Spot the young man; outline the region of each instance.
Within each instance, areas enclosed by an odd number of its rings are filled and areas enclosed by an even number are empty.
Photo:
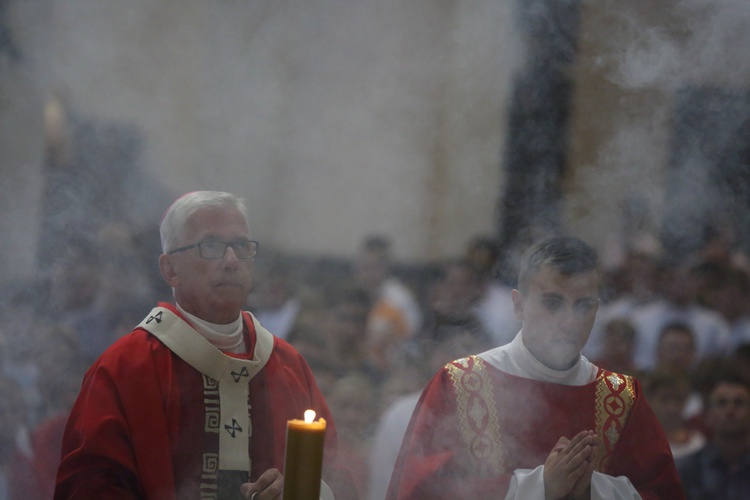
[[[257,243],[251,239],[245,202],[228,193],[206,191],[190,193],[178,199],[167,211],[160,226],[163,253],[159,259],[161,273],[173,291],[175,304],[161,303],[148,314],[134,331],[118,340],[90,367],[70,416],[63,441],[62,461],[59,467],[55,499],[154,499],[213,498],[267,500],[281,497],[286,424],[289,419],[301,419],[308,408],[328,421],[326,459],[334,459],[336,432],[330,413],[306,362],[290,345],[266,331],[250,313],[242,311],[252,284]]]
[[[709,442],[700,450],[676,461],[688,499],[741,499],[750,498],[750,383],[735,372],[717,376],[709,390],[705,405],[705,422],[710,434]]]
[[[598,306],[601,275],[596,251],[577,238],[555,237],[537,244],[526,253],[520,269],[518,288],[511,292],[515,311],[523,329],[510,344],[446,364],[426,387],[412,417],[389,488],[388,499],[452,499],[459,498],[578,499],[661,498],[680,499],[684,497],[667,442],[659,423],[644,399],[638,382],[632,377],[602,370],[579,355],[589,336]]]

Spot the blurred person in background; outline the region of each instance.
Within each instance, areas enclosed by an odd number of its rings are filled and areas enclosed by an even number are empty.
[[[433,323],[431,329],[425,329],[420,335],[411,357],[415,372],[411,380],[417,387],[393,398],[388,398],[378,420],[369,461],[369,485],[367,497],[371,500],[384,500],[397,457],[412,414],[424,387],[433,375],[451,360],[486,350],[495,345],[487,333],[464,323],[451,323],[437,324]]]
[[[28,438],[23,448],[18,448],[15,459],[23,472],[15,475],[11,481],[18,500],[31,498],[52,499],[55,487],[56,475],[60,460],[63,434],[70,410],[76,398],[86,366],[82,360],[75,335],[69,328],[58,324],[50,324],[44,321],[37,321],[33,326],[37,340],[37,346],[33,358],[42,375],[38,384],[40,404],[29,427]]]
[[[267,328],[277,336],[286,340],[294,327],[299,315],[301,304],[300,299],[297,295],[294,282],[289,274],[289,270],[281,255],[275,255],[267,269],[262,270],[254,281],[253,290],[249,298],[249,309],[253,311],[257,319]]]
[[[25,500],[31,498],[27,485],[35,480],[33,476],[34,470],[29,467],[29,463],[32,453],[28,427],[29,418],[22,393],[22,387],[14,380],[5,376],[0,376],[0,393],[2,397],[0,401],[0,499],[7,500]]]
[[[385,496],[389,482],[408,423],[424,386],[436,371],[452,359],[488,349],[494,345],[493,339],[477,316],[476,304],[482,293],[482,277],[476,266],[468,258],[449,259],[439,264],[426,289],[424,323],[420,333],[413,339],[400,365],[384,384],[381,396],[381,409],[369,462],[369,475],[368,498],[382,500]]]
[[[636,246],[627,251],[624,256],[624,261],[618,266],[604,272],[603,297],[592,331],[590,339],[584,348],[583,354],[592,359],[600,357],[605,330],[605,326],[613,320],[626,320],[632,323],[632,317],[634,312],[657,299],[658,295],[657,285],[658,281],[658,259],[661,254],[657,248],[643,248]]]
[[[600,349],[599,357],[593,361],[595,365],[610,371],[632,375],[635,375],[637,370],[634,365],[634,353],[636,337],[635,329],[629,321],[625,319],[613,319],[604,326],[604,332]]]
[[[750,380],[750,342],[745,342],[747,343],[740,344],[734,351],[732,358],[737,369],[746,380]]]
[[[339,434],[339,442],[337,450],[337,460],[340,468],[346,468],[350,473],[359,498],[365,498],[368,479],[368,469],[367,462],[373,442],[373,429],[378,414],[377,401],[377,392],[372,390],[372,383],[364,374],[352,372],[340,377],[333,385],[330,394],[327,398],[331,411],[336,417],[337,430]]]
[[[445,261],[438,264],[433,275],[426,280],[424,321],[420,332],[406,344],[403,350],[392,358],[393,369],[383,383],[380,390],[383,405],[389,405],[394,398],[415,390],[422,390],[425,381],[421,375],[421,368],[414,363],[414,358],[430,357],[429,347],[435,339],[450,336],[452,332],[466,332],[481,340],[483,346],[493,346],[492,338],[477,317],[475,306],[481,290],[479,274],[474,266],[466,259],[458,258]]]
[[[626,267],[630,255],[635,251],[652,253],[661,251],[661,244],[658,237],[658,230],[654,223],[654,218],[650,201],[643,193],[631,192],[624,196],[619,207],[618,216],[613,225],[606,233],[603,238],[602,267],[605,273],[615,269]]]
[[[327,310],[323,323],[325,354],[328,364],[334,367],[340,376],[355,373],[373,379],[367,359],[367,350],[366,341],[368,314],[371,307],[371,303],[369,295],[359,287],[348,284],[342,284],[330,289],[326,295]]]
[[[75,333],[81,354],[90,364],[116,339],[108,325],[108,311],[103,307],[104,283],[101,260],[107,260],[104,256],[98,254],[94,242],[83,239],[79,239],[69,246],[52,265],[50,284],[50,306],[47,317],[49,321],[56,321],[70,329]]]
[[[677,460],[677,465],[688,499],[702,500],[706,499],[727,500],[738,500],[750,498],[750,383],[737,373],[732,373],[730,368],[727,373],[722,373],[714,378],[705,402],[705,423],[710,432],[708,441],[700,450]]]
[[[158,262],[163,278],[172,288],[175,303],[158,303],[132,332],[123,336],[107,349],[87,372],[66,427],[54,499],[131,498],[138,499],[195,498],[202,495],[263,500],[281,497],[287,420],[299,419],[310,408],[328,422],[326,437],[326,473],[335,458],[336,428],[326,403],[306,362],[289,344],[268,332],[250,313],[243,311],[252,283],[257,243],[251,239],[246,203],[230,193],[199,190],[180,197],[167,210],[160,225],[162,252]],[[337,498],[347,498],[348,490],[339,490]],[[323,497],[333,496],[324,482]]]
[[[130,230],[124,225],[116,223],[102,224],[93,238],[81,237],[75,239],[52,264],[50,276],[50,307],[43,310],[43,316],[50,322],[61,323],[75,333],[81,355],[90,364],[118,338],[112,318],[117,316],[120,310],[130,304],[152,304],[153,297]]]
[[[616,498],[684,498],[666,436],[643,396],[639,382],[631,376],[609,372],[589,363],[580,353],[590,334],[599,302],[601,272],[596,251],[575,237],[552,237],[535,244],[525,253],[520,268],[517,288],[513,290],[513,304],[522,329],[511,343],[479,354],[455,360],[440,370],[425,389],[410,422],[388,490],[388,499],[533,498],[611,499]]]
[[[80,238],[65,249],[52,266],[50,284],[50,316],[73,330],[79,338],[79,344],[82,354],[91,362],[106,349],[113,339],[108,337],[106,316],[97,305],[97,297],[100,291],[101,281],[99,258],[92,242]]]
[[[475,266],[469,261],[465,259],[453,259],[442,264],[437,271],[437,276],[427,292],[424,322],[420,335],[426,335],[431,336],[434,331],[445,325],[455,325],[477,333],[477,335],[488,339],[492,338],[484,323],[480,320],[477,305],[481,299],[483,286],[482,277]]]
[[[697,270],[691,259],[677,261],[664,261],[660,276],[660,298],[633,311],[629,317],[636,328],[637,338],[635,361],[638,368],[644,370],[652,370],[656,362],[656,348],[661,330],[668,324],[676,322],[686,323],[695,335],[695,353],[697,360],[712,355],[724,355],[728,353],[729,326],[719,313],[698,303],[699,285]]]
[[[656,346],[656,363],[653,371],[667,372],[690,379],[697,365],[695,338],[694,333],[688,324],[680,322],[666,324],[659,333],[658,342]],[[683,406],[683,418],[688,421],[694,421],[700,418],[703,411],[703,399],[699,391],[691,389]]]
[[[724,268],[741,268],[750,273],[750,257],[745,250],[739,246],[738,229],[732,217],[727,217],[721,214],[714,214],[705,225],[702,231],[700,247],[696,251],[698,261],[711,263]]]
[[[394,275],[392,266],[391,241],[384,236],[374,235],[365,238],[358,253],[354,267],[354,277],[358,286],[362,287],[368,294],[372,303],[367,326],[367,343],[368,359],[375,371],[385,375],[389,371],[391,355],[402,347],[404,343],[417,332],[421,324],[421,309],[413,291]]]
[[[37,331],[33,326],[41,315],[39,305],[44,302],[44,294],[33,284],[10,287],[8,299],[0,310],[0,375],[10,379],[20,386],[29,421],[33,421],[42,404],[42,399],[39,391],[39,387],[43,380],[39,365],[35,361],[35,351],[38,345],[38,338]]]
[[[371,304],[368,294],[353,284],[347,282],[333,283],[318,290],[316,300],[304,300],[299,319],[290,333],[288,340],[310,365],[324,395],[328,397],[337,379],[351,373],[365,375],[375,383],[379,382],[380,375],[373,376],[367,357],[365,341],[367,320]]]
[[[686,323],[678,321],[664,325],[658,335],[657,343],[655,347],[656,353],[655,369],[663,371],[667,371],[685,374],[689,374],[694,367],[696,360],[696,346],[695,335],[691,327]]]
[[[492,336],[495,345],[503,345],[511,341],[520,328],[520,324],[514,314],[511,296],[512,287],[500,282],[498,266],[501,254],[499,242],[493,238],[478,236],[468,242],[465,258],[476,268],[479,274],[480,294],[475,306],[477,317],[484,327]]]
[[[695,452],[704,446],[706,442],[706,437],[701,431],[691,426],[685,416],[685,408],[691,393],[690,381],[687,374],[683,373],[657,370],[644,376],[644,394],[655,413],[666,434],[674,460]]]
[[[738,266],[726,267],[707,262],[703,267],[708,276],[705,280],[701,295],[702,303],[706,306],[718,312],[725,319],[729,326],[729,349],[732,350],[743,343],[750,342],[750,275],[746,269]]]

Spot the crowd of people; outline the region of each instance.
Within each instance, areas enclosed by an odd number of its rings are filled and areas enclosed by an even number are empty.
[[[356,256],[326,264],[258,246],[253,289],[243,308],[252,312],[263,327],[295,348],[308,364],[335,420],[338,437],[337,459],[348,469],[356,498],[385,499],[407,427],[425,386],[450,361],[511,344],[522,325],[511,296],[518,283],[498,279],[503,250],[495,239],[481,236],[466,242],[465,251],[446,261],[408,265],[394,260],[390,240],[382,236],[365,237]],[[633,245],[623,250],[620,259],[605,268],[598,312],[582,354],[599,368],[636,377],[667,438],[688,498],[746,498],[750,493],[750,340],[750,258],[729,242],[713,238],[698,250],[678,260],[657,248]],[[173,302],[172,290],[154,276],[159,249],[119,224],[111,224],[92,237],[77,239],[65,247],[40,282],[7,291],[0,314],[0,383],[3,388],[0,433],[0,498],[52,498],[66,423],[85,372],[110,345],[134,329],[158,301]]]

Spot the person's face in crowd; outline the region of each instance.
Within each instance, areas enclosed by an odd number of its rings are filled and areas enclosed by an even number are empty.
[[[330,340],[335,344],[339,346],[350,350],[349,354],[354,355],[359,355],[365,340],[367,321],[369,310],[365,305],[354,301],[344,301],[334,306],[327,316],[327,330]]]
[[[683,411],[689,395],[689,389],[687,385],[679,383],[672,386],[666,385],[661,387],[648,396],[648,401],[651,405],[654,412],[665,430],[673,430],[680,427],[683,422]]]
[[[697,281],[688,268],[682,266],[666,270],[663,276],[663,282],[664,294],[671,303],[681,306],[686,306],[694,303],[698,292],[697,285]]]
[[[692,366],[695,358],[695,347],[692,332],[679,328],[672,328],[664,331],[661,337],[657,352],[658,364],[667,367],[676,369],[687,370]]]
[[[631,252],[626,258],[624,267],[627,271],[628,287],[629,293],[638,299],[644,301],[650,300],[654,296],[656,285],[656,266],[653,258],[645,254],[637,252]]]
[[[238,259],[232,247],[227,247],[225,255],[219,259],[208,259],[201,257],[198,247],[186,251],[161,255],[160,262],[162,272],[168,284],[173,287],[176,301],[188,312],[209,322],[220,324],[226,324],[236,320],[249,294],[253,279],[253,259]],[[179,244],[181,246],[204,241],[215,241],[229,242],[252,239],[246,220],[241,212],[231,207],[204,207],[195,212],[187,221],[184,234]]]
[[[600,277],[596,271],[567,275],[561,273],[551,266],[543,266],[530,278],[528,289],[524,293],[514,288],[512,296],[516,318],[522,322],[522,337],[524,344],[534,357],[546,366],[553,369],[562,370],[572,367],[589,337],[595,318],[599,302],[598,298]]]
[[[724,382],[717,385],[712,392],[709,399],[709,406],[706,417],[706,422],[708,426],[717,437],[745,439],[750,432],[750,390],[742,384]]]
[[[741,287],[731,283],[723,283],[714,291],[710,305],[720,313],[726,319],[731,322],[735,322],[748,312],[749,308],[749,304],[748,295]]]
[[[615,360],[626,363],[632,362],[634,353],[634,333],[631,326],[618,320],[614,320],[607,325],[605,331],[602,348],[602,352],[607,359],[611,360]]]
[[[467,269],[457,266],[452,266],[446,269],[445,277],[433,286],[430,296],[430,308],[442,317],[448,319],[460,319],[468,314],[480,295],[480,284],[476,277]]]
[[[389,266],[388,257],[380,250],[362,250],[358,258],[355,269],[355,277],[358,283],[367,290],[371,292],[377,290],[387,277],[389,272]]]
[[[84,308],[91,305],[96,299],[97,293],[100,289],[101,283],[100,277],[101,267],[83,255],[78,255],[74,252],[53,265],[50,287],[50,296],[54,305],[63,310],[72,310]]]

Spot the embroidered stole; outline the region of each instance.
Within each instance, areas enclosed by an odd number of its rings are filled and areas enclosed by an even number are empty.
[[[477,470],[482,474],[494,474],[509,473],[504,455],[503,438],[500,409],[495,401],[493,385],[493,380],[487,372],[486,364],[479,356],[471,356],[448,363],[445,367],[455,391],[459,425],[462,437],[470,456],[474,459]],[[597,471],[602,472],[606,471],[623,428],[632,410],[635,398],[634,383],[632,377],[611,372],[600,369],[595,382],[595,397],[593,403],[595,430],[601,441],[595,452],[594,459]],[[503,407],[507,411],[515,411],[511,408]]]
[[[273,336],[252,317],[255,326],[256,338],[253,360],[240,359],[225,355],[176,314],[167,308],[157,307],[138,325],[155,336],[180,358],[204,375],[205,431],[219,434],[219,446],[218,467],[219,471],[251,471],[249,447],[252,432],[249,403],[249,382],[265,365],[273,350]],[[204,461],[213,459],[205,456]]]

